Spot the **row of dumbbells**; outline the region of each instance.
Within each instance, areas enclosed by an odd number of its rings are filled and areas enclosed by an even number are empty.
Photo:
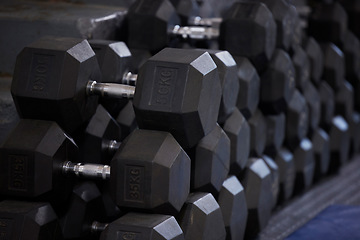
[[[330,36],[319,44],[314,38],[291,33],[289,37],[280,37],[292,21],[296,23],[296,10],[284,1],[270,1],[265,5],[254,1],[234,3],[230,20],[220,20],[219,46],[229,51],[176,49],[172,48],[163,49],[147,60],[137,72],[137,67],[148,57],[139,57],[129,66],[131,54],[123,42],[91,41],[63,38],[50,38],[42,39],[25,48],[18,56],[11,90],[20,117],[39,120],[21,120],[0,149],[0,159],[2,163],[0,191],[4,199],[50,201],[55,213],[46,203],[3,201],[1,208],[6,219],[14,219],[16,215],[27,215],[35,220],[34,212],[47,213],[48,218],[40,217],[38,232],[32,227],[16,227],[9,221],[4,221],[4,234],[26,236],[48,234],[69,239],[90,238],[91,232],[104,230],[100,239],[179,239],[223,239],[227,237],[237,239],[254,236],[266,226],[273,208],[311,186],[312,182],[329,173],[336,172],[349,158],[349,148],[354,153],[358,152],[360,116],[354,110],[354,90],[357,86],[356,64],[350,64],[346,56],[359,57],[359,43],[355,36],[347,31],[347,44],[336,46]],[[199,33],[202,27],[183,28],[166,20],[167,25],[174,25],[172,33],[161,32],[159,17],[163,20],[165,14],[175,20],[175,8],[167,1],[136,1],[128,11],[127,27],[128,45],[137,48],[130,50],[148,56],[164,46],[212,46],[213,41],[206,40],[214,27],[203,27],[205,36]],[[72,187],[77,181],[65,175],[93,178],[110,179],[110,184],[84,182]],[[134,34],[138,36],[142,45],[135,46]],[[278,5],[285,7],[291,14],[280,12]],[[60,218],[61,231],[56,223],[55,212]],[[235,25],[226,32],[226,22],[231,22]],[[222,45],[221,36],[230,41],[229,45]],[[336,3],[323,5],[337,9],[340,5]],[[160,45],[152,50],[148,43]],[[102,95],[100,106],[96,95]],[[232,47],[243,49],[238,54]],[[107,221],[114,221],[110,224],[100,224]],[[122,99],[134,98],[133,102]],[[345,74],[351,84],[344,80]],[[133,75],[129,69],[139,73]]]

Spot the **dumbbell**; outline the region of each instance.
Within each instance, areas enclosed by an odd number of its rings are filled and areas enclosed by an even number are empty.
[[[337,45],[341,46],[344,40],[344,36],[347,28],[348,23],[348,19],[347,14],[345,10],[337,1],[333,3],[321,3],[314,7],[309,19],[308,33],[316,39],[321,42],[332,42]]]
[[[270,60],[276,44],[276,24],[269,9],[264,4],[251,2],[237,2],[233,4],[229,11],[223,19],[219,28],[195,26],[189,26],[183,27],[179,26],[180,21],[172,4],[167,0],[158,0],[150,2],[146,1],[138,0],[129,8],[127,15],[127,43],[130,48],[148,49],[154,53],[167,46],[174,46],[178,37],[182,38],[199,39],[214,39],[218,38],[220,48],[228,51],[233,55],[238,55],[248,57],[253,63],[257,69],[263,69],[265,64]],[[246,34],[247,38],[243,38],[244,34]],[[258,39],[254,42],[252,39]],[[159,13],[166,13],[162,15]]]
[[[256,0],[265,4],[266,4],[269,9],[272,13],[276,22],[277,28],[276,27],[277,35],[277,47],[286,50],[288,50],[292,42],[295,28],[296,28],[296,23],[298,16],[296,9],[293,5],[284,0]]]
[[[358,38],[360,37],[359,24],[359,5],[358,1],[354,0],[339,0],[341,1],[337,1],[343,6],[347,13],[348,17],[348,26],[354,33]]]
[[[277,164],[271,157],[264,154],[263,153],[262,158],[270,171],[271,175],[271,182],[272,204],[272,208],[275,208],[278,202],[279,191],[280,185],[279,168]]]
[[[63,239],[60,229],[58,218],[55,212],[50,204],[45,202],[33,202],[23,201],[5,200],[0,202],[1,233],[1,237],[4,239],[35,240],[42,239],[50,239],[59,240]]]
[[[134,97],[134,107],[139,127],[166,131],[168,129],[185,148],[193,147],[198,141],[215,127],[221,95],[221,88],[219,83],[216,65],[207,52],[167,48],[150,58],[140,70],[136,86],[136,92],[134,87],[108,83],[99,83],[100,73],[95,55],[91,48],[86,40],[63,38],[45,38],[37,41],[24,49],[18,56],[12,86],[12,94],[18,111],[22,117],[57,121],[66,132],[72,132],[93,115],[97,105],[97,97],[92,95],[99,95],[107,97]]]
[[[74,188],[70,203],[66,213],[60,220],[61,229],[65,239],[99,239],[103,240],[112,239],[124,239],[132,237],[134,239],[154,239],[154,234],[160,239],[184,239],[182,230],[176,221],[174,217],[167,215],[139,213],[130,212],[109,223],[104,222],[103,204],[101,202],[101,194],[95,183],[89,182],[82,182]]]
[[[180,213],[177,218],[180,226],[183,231],[186,240],[198,239],[209,240],[226,239],[226,232],[223,218],[221,210],[219,205],[216,201],[214,197],[209,193],[203,193],[197,192],[189,194],[188,198],[185,203]]]
[[[271,173],[269,169],[262,158],[250,158],[246,167],[240,179],[244,187],[248,211],[247,225],[245,233],[245,239],[253,237],[265,228],[270,218],[273,205],[272,185],[271,177]]]
[[[126,137],[127,136],[134,130],[138,128],[136,120],[136,117],[133,106],[133,103],[130,99],[125,106],[121,109],[119,113],[116,117],[116,121],[119,125],[121,129],[122,137]]]
[[[247,210],[247,205],[245,195],[245,191],[242,185],[239,181],[236,176],[229,176],[224,182],[220,191],[219,196],[217,200],[221,210],[226,230],[227,235],[227,239],[243,239],[245,232],[248,213]]]
[[[63,181],[65,175],[102,180],[110,179],[110,189],[114,202],[119,206],[132,208],[151,209],[160,213],[175,213],[180,210],[189,192],[190,184],[190,159],[170,133],[150,130],[136,130],[125,139],[109,165],[78,163],[73,163],[69,161],[77,157],[76,145],[55,122],[39,120],[21,120],[4,144],[0,148],[1,169],[0,176],[0,193],[6,196],[14,196],[32,198],[39,196],[50,191],[57,192],[59,188],[64,188]],[[137,149],[141,146],[141,152]]]
[[[113,82],[136,86],[137,74],[128,71],[130,65],[129,61],[131,54],[125,43],[121,42],[116,42],[105,40],[90,40],[89,42],[95,52],[98,59],[103,77],[108,82]],[[227,51],[211,50],[207,50],[203,49],[198,51],[207,51],[211,56],[218,68],[219,76],[222,92],[218,120],[219,123],[223,123],[235,108],[235,106],[239,90],[239,82],[236,77],[237,69],[235,61]]]
[[[277,49],[274,54],[271,61],[268,65],[265,71],[261,76],[261,86],[260,103],[259,107],[264,114],[278,114],[284,112],[288,106],[289,102],[293,95],[295,90],[295,70],[289,55],[284,51],[280,49]]]

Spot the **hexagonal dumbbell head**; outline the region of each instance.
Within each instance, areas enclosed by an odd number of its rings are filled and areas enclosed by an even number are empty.
[[[351,120],[354,107],[354,90],[352,86],[349,82],[345,81],[343,81],[337,90],[337,91],[335,95],[335,114],[338,114],[344,117],[347,121]]]
[[[89,40],[89,43],[96,55],[100,68],[104,82],[112,82],[116,83],[116,82],[120,83],[124,76],[124,73],[128,72],[130,68],[131,55],[130,51],[124,42],[111,41],[107,40]]]
[[[308,37],[305,41],[304,40],[303,47],[309,58],[310,62],[310,76],[312,81],[316,84],[320,82],[323,72],[324,56],[321,48],[317,41],[312,37]]]
[[[349,30],[347,30],[345,34],[343,47],[342,48],[345,58],[346,79],[352,84],[354,84],[359,77],[359,71],[358,71],[360,64],[360,42],[359,40],[354,33]]]
[[[63,179],[59,182],[61,173],[62,163],[65,157],[72,158],[76,158],[78,153],[75,143],[60,129],[56,123],[52,122],[37,120],[21,120],[14,129],[0,148],[0,163],[2,167],[0,171],[0,191],[1,195],[25,197],[37,197],[52,190],[59,195],[57,201],[65,197],[66,200],[70,193],[69,180]]]
[[[276,22],[277,26],[277,47],[282,48],[288,50],[293,39],[294,31],[297,18],[297,12],[294,6],[290,4],[284,0],[261,0],[261,2],[265,3],[272,13]]]
[[[210,240],[225,239],[226,235],[225,227],[224,222],[220,208],[214,197],[209,193],[191,193],[188,198],[181,212],[178,217],[179,226],[180,225],[184,232],[185,239],[191,240],[196,239]]]
[[[221,85],[222,93],[219,112],[218,121],[222,125],[225,121],[234,110],[236,106],[236,102],[238,97],[240,85],[237,76],[237,66],[235,61],[231,55],[228,51],[207,50],[211,56],[217,66],[219,74],[219,77]]]
[[[296,171],[295,186],[295,192],[300,192],[310,187],[313,181],[315,168],[315,161],[314,156],[313,145],[312,143],[309,139],[305,138],[303,139],[302,139],[300,143],[293,151],[295,166]]]
[[[321,81],[318,88],[321,104],[321,119],[320,121],[321,125],[324,129],[328,129],[330,127],[335,110],[335,95],[333,90],[325,81]]]
[[[1,234],[4,239],[34,240],[41,239],[63,239],[60,229],[57,217],[53,209],[49,203],[30,202],[5,200],[0,203],[0,216],[2,224],[1,229]]]
[[[330,140],[330,161],[329,172],[332,173],[339,171],[339,167],[344,164],[348,159],[349,155],[350,143],[350,138],[349,125],[343,117],[339,116],[335,116],[332,121],[332,124],[329,132]]]
[[[81,135],[79,142],[80,158],[84,161],[90,163],[109,163],[112,156],[113,156],[114,152],[107,148],[111,141],[121,141],[121,129],[116,121],[105,109],[102,105],[98,105],[95,113],[90,120],[85,130]]]
[[[105,217],[104,210],[101,198],[101,193],[95,183],[91,182],[82,182],[74,187],[72,195],[70,199],[70,203],[66,212],[64,216],[62,216],[60,220],[61,228],[64,238],[68,239],[83,238],[91,238],[92,236],[90,227],[94,220],[100,221]]]
[[[228,136],[230,140],[231,145],[230,164],[230,173],[237,175],[244,169],[247,163],[248,158],[250,151],[250,129],[249,125],[244,117],[239,110],[235,109],[233,113],[226,121],[223,127],[224,130]]]
[[[130,48],[148,49],[153,52],[157,52],[166,46],[170,46],[170,38],[168,35],[168,30],[172,29],[176,25],[180,24],[180,20],[173,5],[167,0],[146,1],[142,0],[136,0],[128,10],[127,17],[127,25],[128,31],[127,38],[127,42]],[[156,25],[156,28],[152,27]]]
[[[273,57],[266,70],[261,77],[261,88],[260,103],[260,107],[265,114],[277,114],[285,111],[286,108],[295,91],[295,70],[289,55],[283,50],[277,49],[275,52]]]
[[[243,239],[245,232],[246,225],[248,212],[247,211],[247,207],[245,195],[245,191],[243,187],[239,181],[235,176],[229,176],[224,182],[219,194],[218,201],[222,214],[224,221],[227,234],[227,238],[236,239]]]
[[[260,109],[256,110],[253,116],[249,119],[248,123],[250,127],[250,155],[255,156],[261,156],[265,148],[266,142],[266,131],[267,126],[266,125],[266,120],[264,116],[260,110],[258,110]]]
[[[265,116],[266,124],[266,146],[264,152],[272,157],[275,156],[277,151],[279,151],[279,150],[282,145],[285,138],[285,129],[286,123],[285,114],[281,113],[283,114],[273,115],[269,115]]]
[[[185,148],[189,148],[195,146],[199,140],[213,130],[216,124],[220,104],[221,94],[221,88],[216,65],[209,54],[205,52],[181,49],[174,49],[166,48],[148,60],[142,67],[139,72],[134,99],[134,109],[137,117],[137,121],[140,128],[153,129],[165,131],[170,131],[180,144]]]
[[[95,54],[86,40],[67,38],[42,38],[24,48],[17,58],[11,90],[18,111],[21,117],[25,118],[51,120],[57,121],[62,128],[69,132],[72,132],[91,117],[96,110],[97,102],[97,97],[93,96],[85,98],[86,93],[85,86],[90,79],[97,81],[101,81],[101,75]]]
[[[305,85],[310,79],[310,61],[307,54],[302,48],[300,45],[295,45],[295,43],[292,47],[292,52],[291,56],[293,64],[295,69],[296,75],[295,79],[296,81],[296,87],[299,89],[303,89]]]
[[[344,8],[338,3],[323,3],[316,7],[313,11],[310,17],[309,22],[309,34],[315,37],[318,41],[323,42],[334,42],[335,44],[339,44],[343,42],[345,33],[347,28],[348,21],[346,12]]]
[[[313,84],[312,82],[308,81],[305,85],[302,91],[308,107],[309,113],[309,135],[311,135],[317,128],[320,122],[321,114],[321,101],[318,90],[317,89]]]
[[[318,128],[314,133],[311,140],[313,145],[314,154],[315,160],[315,174],[314,176],[315,180],[318,180],[328,172],[330,160],[330,138],[328,134],[322,129]]]
[[[262,155],[262,159],[263,159],[265,163],[268,167],[271,173],[271,181],[272,185],[271,189],[272,193],[272,207],[275,208],[277,204],[278,200],[279,190],[279,170],[278,166],[271,157],[270,157],[266,155]]]
[[[331,87],[335,90],[340,87],[341,83],[344,81],[345,73],[345,58],[343,52],[335,45],[331,43],[327,43],[321,45],[324,55],[324,66],[323,79],[327,81]]]
[[[293,155],[289,150],[285,148],[281,148],[278,152],[274,160],[278,166],[279,170],[279,203],[281,203],[289,199],[292,195],[294,190],[295,178],[295,164]]]
[[[351,119],[349,122],[351,138],[351,143],[350,152],[352,156],[353,156],[359,152],[360,148],[360,113],[354,111]]]
[[[258,71],[262,71],[267,63],[271,58],[275,48],[276,42],[276,24],[270,10],[262,3],[246,2],[236,2],[231,8],[224,17],[220,29],[221,34],[219,40],[219,48],[228,50],[231,54],[246,57],[250,59]],[[242,28],[242,31],[247,33],[247,37],[245,39],[242,34],[233,34],[239,31],[237,30]],[[257,41],[253,41],[253,39],[257,39]]]
[[[272,206],[273,202],[272,200],[273,198],[271,184],[271,173],[269,169],[262,158],[250,158],[246,169],[243,176],[242,182],[245,189],[246,200],[248,209],[248,213],[247,226],[252,226],[246,228],[245,236],[250,237],[255,235],[263,229],[264,229],[270,219]]]
[[[249,119],[254,113],[257,108],[259,102],[260,94],[260,78],[255,68],[247,58],[241,57],[234,57],[237,64],[238,68],[237,76],[239,80],[240,84],[240,89],[237,100],[237,108],[239,109],[246,119]]]
[[[309,122],[309,112],[307,104],[305,99],[300,92],[296,90],[295,93],[290,101],[289,106],[286,112],[286,142],[289,147],[293,148],[298,145],[303,138],[307,135]]]
[[[196,0],[170,0],[173,5],[175,8],[177,13],[181,20],[181,24],[183,25],[187,25],[188,23],[188,19],[195,16],[199,16],[199,6]]]
[[[130,136],[123,141],[119,149],[111,161],[110,179],[111,189],[115,203],[119,206],[134,208],[153,209],[161,213],[175,213],[180,210],[187,197],[190,187],[190,172],[191,164],[187,155],[173,137],[170,133],[157,131],[145,130],[135,130]],[[119,192],[119,186],[126,186],[123,190]],[[141,145],[141,154],[138,150]]]
[[[226,134],[221,127],[217,125],[212,132],[211,132],[202,139],[196,147],[195,156],[192,160],[192,167],[191,176],[192,182],[191,187],[197,191],[209,192],[216,196],[220,190],[224,180],[226,179],[229,172],[230,166],[230,140]]]
[[[165,215],[154,214],[138,213],[128,213],[117,220],[108,225],[108,226],[102,233],[99,240],[134,239],[145,239],[149,240],[153,239],[166,240],[183,240],[184,238],[183,232],[176,220],[173,216]]]

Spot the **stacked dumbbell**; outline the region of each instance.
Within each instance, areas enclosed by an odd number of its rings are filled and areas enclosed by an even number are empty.
[[[43,208],[47,215],[42,220],[51,226],[46,233],[39,231],[38,235],[50,239],[63,237],[67,239],[158,239],[233,239],[252,238],[266,226],[273,209],[291,197],[309,188],[314,181],[329,173],[338,171],[339,167],[349,159],[350,140],[353,154],[359,150],[359,114],[352,109],[357,96],[353,89],[357,87],[357,63],[359,42],[354,34],[334,31],[347,27],[347,23],[339,23],[345,16],[330,15],[331,11],[342,11],[339,4],[318,3],[310,17],[298,16],[295,7],[284,1],[267,0],[230,3],[219,6],[215,14],[224,18],[199,18],[197,1],[138,1],[128,10],[126,40],[131,50],[122,42],[91,41],[63,38],[46,38],[29,45],[19,54],[12,84],[12,93],[19,115],[23,118],[1,147],[0,194],[5,199],[12,199],[1,203],[1,214],[10,219],[26,215]],[[169,46],[189,48],[204,47],[214,48],[218,45],[222,50],[161,48]],[[94,178],[96,182],[77,182],[76,177]],[[10,236],[21,232],[9,227],[6,234]],[[26,224],[21,234],[26,234],[31,227]],[[202,3],[202,12],[206,12],[207,3]],[[95,179],[111,179],[108,184]],[[49,201],[54,209],[48,204],[33,201]],[[56,224],[56,213],[61,220]],[[103,97],[99,102],[95,94]],[[345,74],[351,83],[344,81]],[[14,208],[24,209],[15,213]],[[302,28],[308,25],[308,33]]]

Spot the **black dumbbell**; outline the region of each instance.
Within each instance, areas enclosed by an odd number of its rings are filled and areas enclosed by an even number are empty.
[[[230,168],[230,140],[229,138],[221,127],[217,125],[212,132],[211,132],[202,139],[200,141],[194,149],[188,152],[191,159],[192,168],[191,173],[191,187],[192,191],[204,192],[208,192],[217,197],[225,179],[227,178]]]
[[[136,85],[136,92],[134,87],[108,83],[97,83],[100,78],[100,73],[95,55],[88,42],[84,40],[65,38],[45,38],[37,41],[24,49],[18,57],[12,84],[12,94],[18,111],[22,117],[57,121],[64,130],[69,132],[73,131],[92,116],[96,108],[97,98],[94,94],[109,97],[134,97],[134,107],[139,127],[166,131],[169,130],[185,148],[194,146],[198,141],[215,127],[221,95],[221,90],[216,65],[207,52],[166,48],[148,60],[140,70]]]
[[[112,239],[122,239],[132,237],[136,239],[153,239],[153,234],[144,234],[152,231],[156,232],[158,239],[184,239],[182,231],[174,217],[166,215],[138,213],[128,213],[109,223],[105,223],[104,212],[104,205],[101,201],[101,194],[95,183],[89,182],[83,182],[75,187],[66,213],[60,220],[61,229],[65,239],[99,239],[99,234],[101,240]],[[160,230],[162,227],[166,229],[165,231]]]
[[[234,55],[238,55],[248,57],[258,69],[262,69],[265,63],[270,60],[275,47],[276,39],[276,24],[270,11],[264,4],[249,2],[235,2],[221,21],[220,28],[196,26],[189,26],[183,27],[179,26],[180,21],[172,4],[167,0],[159,0],[150,2],[137,0],[129,9],[127,17],[127,30],[128,28],[127,42],[130,48],[148,49],[155,52],[167,46],[173,46],[174,36],[193,39],[209,39],[218,38],[220,49],[225,49]],[[248,37],[242,37],[245,32]],[[257,39],[256,43],[250,39]],[[167,13],[161,16],[161,12]],[[151,30],[156,28],[156,31]]]
[[[277,152],[277,153],[275,157],[274,156],[274,160],[278,166],[279,170],[279,197],[278,199],[279,203],[283,203],[285,201],[289,200],[292,195],[294,190],[295,178],[296,174],[294,158],[293,154],[287,149],[283,147]]]
[[[76,159],[77,151],[75,143],[53,122],[38,120],[21,120],[12,133],[0,149],[1,168],[0,177],[0,193],[7,196],[32,197],[39,196],[52,190],[56,192],[59,188],[64,188],[63,183],[64,175],[73,175],[78,177],[91,178],[102,180],[110,179],[110,190],[116,205],[131,208],[154,209],[159,212],[176,212],[180,210],[189,192],[190,186],[190,159],[170,133],[150,130],[136,130],[124,140],[111,162],[111,166],[107,165],[79,163],[73,163],[68,160]],[[138,151],[141,146],[141,152]]]
[[[269,169],[271,173],[271,184],[272,202],[272,208],[275,208],[278,202],[279,191],[280,185],[279,168],[277,164],[271,157],[264,154],[263,156],[262,154],[262,158]]]
[[[266,120],[264,116],[261,111],[257,109],[254,114],[249,120],[248,123],[250,127],[250,154],[251,156],[260,157],[262,154],[265,148],[266,144],[267,141],[266,136],[267,129]]]
[[[295,88],[295,70],[290,57],[286,52],[278,48],[275,52],[271,61],[268,65],[266,70],[261,76],[261,85],[260,104],[260,108],[264,114],[276,114],[281,113],[285,111],[288,105],[290,100],[294,94]]]
[[[221,210],[227,234],[227,239],[243,239],[245,232],[248,213],[246,200],[245,195],[245,191],[242,185],[239,181],[235,176],[229,176],[224,182],[219,194],[218,200],[217,200]]]
[[[188,198],[185,203],[180,213],[177,218],[180,226],[184,233],[185,239],[189,240],[194,239],[205,240],[226,239],[226,232],[223,218],[222,213],[220,207],[213,196],[209,193],[203,193],[197,192],[189,194]]]
[[[285,131],[286,121],[285,114],[281,114],[273,115],[269,115],[265,116],[266,124],[266,144],[265,148],[264,153],[272,157],[274,157],[276,154],[280,149],[283,144],[285,137]]]
[[[230,140],[231,145],[230,164],[230,173],[238,176],[242,171],[245,167],[247,163],[250,150],[250,127],[248,123],[245,118],[238,109],[235,109],[233,113],[226,121],[223,127],[225,132],[228,136]]]
[[[324,60],[323,53],[320,46],[316,40],[312,37],[307,37],[309,38],[305,39],[304,38],[303,47],[308,56],[310,63],[310,78],[313,82],[314,84],[318,85],[321,79],[323,72],[323,68]]]
[[[55,212],[50,204],[45,202],[33,202],[23,201],[5,200],[0,202],[1,233],[1,237],[4,239],[35,240],[42,239],[50,239],[59,240],[63,239],[60,229],[58,218]]]
[[[250,158],[244,172],[241,177],[240,180],[244,186],[246,199],[248,210],[247,227],[245,233],[245,238],[253,237],[265,228],[270,218],[273,205],[272,184],[271,177],[271,173],[269,169],[262,158]]]

